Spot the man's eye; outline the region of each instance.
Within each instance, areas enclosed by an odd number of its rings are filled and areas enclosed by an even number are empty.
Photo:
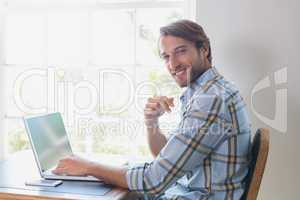
[[[186,51],[186,49],[181,49],[175,52],[177,54],[184,54]]]
[[[169,60],[169,56],[164,56],[162,57],[165,62],[167,62]]]

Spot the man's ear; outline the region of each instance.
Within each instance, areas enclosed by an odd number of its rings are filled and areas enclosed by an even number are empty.
[[[204,44],[201,49],[203,52],[206,58],[207,56],[208,58],[209,52],[209,48]]]

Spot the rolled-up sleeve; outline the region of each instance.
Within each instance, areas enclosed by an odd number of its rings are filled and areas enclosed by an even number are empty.
[[[191,105],[184,114],[177,133],[171,136],[167,143],[156,158],[152,162],[133,167],[127,170],[126,177],[129,189],[139,193],[158,195],[162,193],[188,172],[191,171],[201,164],[204,160],[213,150],[216,146],[224,141],[226,136],[224,133],[225,123],[222,119],[225,107],[222,98],[215,95],[201,95],[191,103]]]

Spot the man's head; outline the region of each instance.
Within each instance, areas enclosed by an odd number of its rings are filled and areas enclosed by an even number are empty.
[[[160,38],[159,42],[160,52],[161,57],[163,58],[169,71],[173,77],[180,87],[184,87],[187,86],[196,79],[211,66],[211,60],[212,62],[210,43],[208,38],[203,30],[201,26],[194,22],[187,20],[180,20],[160,28]]]

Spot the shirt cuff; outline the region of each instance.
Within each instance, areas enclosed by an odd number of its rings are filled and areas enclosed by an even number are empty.
[[[141,192],[143,193],[143,175],[145,167],[145,163],[144,165],[135,166],[127,169],[126,175],[126,179],[128,187],[128,188],[130,191]]]

